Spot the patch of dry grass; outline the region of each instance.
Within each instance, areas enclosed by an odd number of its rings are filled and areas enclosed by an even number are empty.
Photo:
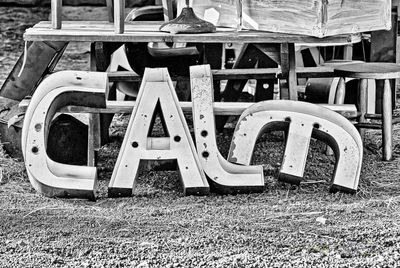
[[[27,180],[27,176],[25,170],[24,164],[23,163],[9,157],[5,152],[2,147],[1,145],[0,148],[0,171],[2,176],[1,177],[0,185],[3,184],[7,183],[8,181],[21,182],[26,182]]]
[[[347,266],[394,267],[399,265],[400,221],[400,185],[399,181],[400,126],[394,127],[394,160],[390,162],[381,162],[381,140],[379,131],[368,131],[365,154],[359,189],[356,195],[340,193],[332,194],[328,192],[334,159],[323,154],[324,149],[321,143],[312,141],[306,168],[305,182],[298,187],[278,182],[276,178],[283,152],[283,142],[280,133],[264,135],[258,141],[253,163],[264,165],[266,189],[263,193],[238,195],[183,196],[180,190],[179,178],[177,171],[142,171],[133,198],[107,199],[107,187],[122,140],[128,116],[122,115],[115,119],[111,128],[112,142],[101,148],[99,162],[100,196],[98,202],[47,198],[37,194],[28,182],[23,163],[10,158],[0,148],[0,166],[3,170],[3,180],[0,187],[0,267],[302,267],[336,267]],[[23,25],[28,25],[48,15],[48,10],[32,9],[37,13],[29,15],[28,9],[0,8],[0,15],[15,13],[20,15],[1,21],[7,29],[1,32],[9,57],[0,52],[0,62],[6,67],[1,74],[1,81],[5,78],[22,47],[20,41],[21,31],[17,23],[26,20]],[[62,60],[60,67],[71,66],[76,69],[86,69],[87,54],[81,54],[78,60],[68,56]],[[217,136],[222,154],[226,156],[232,133],[231,129]]]

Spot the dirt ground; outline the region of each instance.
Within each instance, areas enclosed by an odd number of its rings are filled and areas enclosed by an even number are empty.
[[[304,182],[298,187],[278,182],[276,178],[283,152],[282,136],[276,133],[259,138],[254,156],[254,163],[264,165],[266,189],[263,193],[235,195],[182,196],[178,175],[175,171],[143,171],[135,195],[130,198],[107,199],[107,187],[123,136],[128,116],[119,114],[115,119],[110,130],[112,141],[101,149],[99,160],[99,198],[97,202],[46,198],[36,193],[29,183],[23,163],[10,158],[0,149],[0,164],[3,174],[0,186],[0,267],[315,267],[394,267],[400,265],[400,196],[399,171],[400,137],[399,126],[394,128],[394,160],[390,162],[381,162],[381,143],[379,131],[368,131],[366,139],[366,146],[359,191],[353,195],[341,193],[331,194],[328,191],[333,170],[334,159],[323,154],[323,145],[312,140]],[[22,34],[24,29],[48,17],[48,8],[22,8],[0,7],[1,42],[0,47],[0,84],[4,81],[23,48]],[[59,64],[58,69],[88,69],[88,53],[83,45],[73,45]],[[228,131],[218,136],[221,152],[226,155],[232,131]]]

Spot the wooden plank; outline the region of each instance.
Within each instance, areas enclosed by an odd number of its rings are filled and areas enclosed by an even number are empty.
[[[62,0],[51,0],[51,20],[52,28],[55,29],[61,29],[62,25]]]
[[[353,58],[353,46],[351,45],[347,45],[343,47],[344,50],[343,55],[343,59],[346,60],[352,60]]]
[[[208,44],[203,44],[203,49],[204,57],[203,64],[209,64],[212,69],[222,70],[223,66],[223,55],[225,51],[224,45],[220,43],[210,43]],[[220,101],[221,99],[221,84],[218,80],[214,80],[214,101]]]
[[[243,28],[243,1],[241,0],[237,0],[235,1],[236,9],[236,19],[237,27],[236,27],[238,31],[242,30]]]
[[[111,30],[114,28],[114,24],[109,22],[100,20],[101,21],[96,21],[92,20],[88,21],[75,20],[66,21],[65,29],[96,30],[102,30],[106,29]],[[142,22],[136,21],[132,21],[127,24],[132,25],[135,31],[158,31],[158,27],[164,22],[160,21],[150,21]],[[31,27],[37,29],[49,29],[50,21],[40,21]],[[233,30],[227,29],[228,32]]]
[[[164,17],[164,21],[167,22],[173,19],[174,18],[173,11],[173,1],[171,0],[162,0],[163,11]]]
[[[106,0],[107,10],[109,22],[114,22],[114,7],[113,0]]]
[[[358,121],[359,123],[363,123],[367,122],[365,115],[367,112],[367,108],[368,84],[368,80],[366,79],[360,79],[359,86],[359,91],[358,102],[360,114]],[[365,132],[364,128],[359,130],[362,140],[364,140]]]
[[[20,101],[28,95],[32,95],[39,83],[52,69],[58,61],[63,53],[68,43],[64,42],[34,42],[26,44],[27,50],[26,58],[24,54],[21,55],[1,87],[0,92],[0,96],[15,100]]]
[[[114,25],[115,29],[114,30],[116,34],[122,34],[124,33],[125,15],[125,0],[114,0]]]
[[[242,48],[239,55],[237,57],[232,69],[251,68],[255,68],[259,59],[257,58],[265,56],[252,44],[245,44]],[[222,94],[221,99],[226,102],[232,102],[237,101],[240,95],[248,81],[248,78],[244,78],[243,80],[228,80],[228,81]],[[226,116],[227,117],[218,117],[216,121],[216,125],[217,131],[222,131],[226,122],[230,118]]]
[[[276,78],[280,73],[280,68],[261,68],[259,69],[230,69],[212,70],[213,78],[215,80],[232,80],[253,79],[257,79]]]
[[[295,52],[295,48],[293,43],[284,43],[282,44],[281,45],[281,65],[283,77],[287,79],[287,85],[289,92],[288,98],[291,100],[296,100],[298,99],[297,92],[297,77],[296,73]],[[282,92],[282,88],[281,90],[281,99],[283,95]]]
[[[228,69],[212,70],[213,78],[215,80],[229,80],[256,79],[267,79],[282,78],[281,72],[279,68],[261,68],[253,69],[247,68],[245,69]],[[333,67],[323,66],[319,66],[317,67],[296,67],[297,77],[302,78],[311,78],[330,77],[334,77]],[[139,82],[143,79],[137,74],[132,72],[126,71],[119,71],[117,72],[110,72],[108,75],[110,82],[122,81],[135,82]],[[176,77],[171,77],[174,79]]]
[[[107,101],[107,108],[95,108],[85,107],[71,106],[67,106],[61,109],[60,112],[75,113],[130,113],[137,103],[134,101]],[[255,103],[248,102],[214,102],[213,106],[215,115],[240,115],[246,108]],[[336,105],[332,104],[318,104],[321,106],[332,110],[336,112],[349,119],[355,118],[359,115],[355,106],[356,105],[348,104]],[[179,102],[180,107],[185,114],[192,114],[192,102]]]
[[[240,72],[240,69],[244,68],[249,69],[254,69],[258,62],[258,58],[264,56],[254,45],[250,44],[245,44],[242,49],[236,60],[234,66],[231,68]],[[228,81],[225,87],[222,97],[224,101],[236,101],[239,97],[241,93],[249,78],[245,78],[242,80]]]
[[[382,100],[382,145],[383,149],[382,156],[383,160],[388,161],[392,159],[393,147],[392,149],[393,139],[392,112],[393,108],[392,107],[392,91],[390,85],[390,80],[385,80],[384,84],[384,88]]]
[[[96,113],[94,113],[89,115],[88,134],[88,142],[87,161],[87,165],[95,167],[97,162],[97,155],[99,150],[101,146],[100,137],[100,114]]]
[[[136,101],[106,101],[106,108],[96,108],[77,106],[67,106],[60,109],[60,112],[71,113],[101,113],[105,114],[110,113],[131,113],[136,104]],[[213,102],[214,115],[241,115],[243,111],[255,103],[247,102]],[[358,116],[358,112],[354,104],[318,104],[321,106],[327,108],[336,112],[347,118],[354,118]],[[192,102],[179,102],[179,105],[184,113],[188,114],[192,113]],[[29,100],[25,100],[22,104],[21,102],[19,109],[24,110],[30,104]]]
[[[265,31],[292,33],[322,37],[335,35],[345,33],[351,33],[390,29],[390,16],[391,0],[366,0],[360,1],[328,0],[265,0],[261,1],[247,0],[241,0],[243,8],[242,12],[243,20],[243,29],[253,29]],[[219,18],[217,22],[217,26],[237,28],[237,12],[234,6],[237,0],[193,0],[192,6],[195,12],[199,17],[204,18],[205,12],[212,8],[219,14]]]
[[[345,99],[346,88],[346,84],[345,77],[340,77],[336,90],[336,93],[334,103],[337,104],[343,104]]]
[[[27,41],[41,41],[45,40],[52,41],[86,41],[91,42],[98,41],[121,42],[172,42],[219,43],[280,43],[284,40],[291,43],[347,43],[358,42],[361,40],[360,35],[339,35],[330,37],[322,38],[300,35],[253,31],[242,31],[238,32],[225,28],[218,28],[216,33],[188,34],[173,34],[158,31],[161,22],[144,23],[142,22],[133,22],[125,24],[125,32],[122,34],[115,34],[113,24],[105,21],[99,22],[94,22],[78,21],[80,22],[64,21],[63,28],[56,31],[53,30],[49,22],[41,22],[34,27],[26,30],[23,37]]]
[[[287,83],[289,91],[289,99],[292,100],[298,100],[297,87],[297,82],[298,84],[296,70],[295,51],[295,47],[294,43],[288,43],[288,49],[289,55],[288,53],[289,59],[289,70],[287,78]],[[283,66],[282,62],[281,63]]]
[[[280,49],[280,44],[275,44],[267,43],[269,44],[264,43],[258,44],[260,43],[257,43],[253,45],[263,53],[269,57],[270,59],[274,61],[278,64],[280,64],[280,53],[281,47]]]
[[[88,138],[87,145],[88,143],[87,150],[87,166],[96,166],[97,162],[97,158],[98,152],[101,146],[101,140],[100,119],[101,115],[97,113],[93,113],[88,115]],[[97,67],[96,46],[97,43],[91,43],[90,58],[90,71],[97,71]],[[108,132],[108,125],[107,127],[107,134]]]

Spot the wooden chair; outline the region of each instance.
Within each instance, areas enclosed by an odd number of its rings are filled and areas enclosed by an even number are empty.
[[[125,27],[124,28],[125,22],[125,0],[106,0],[106,5],[107,5],[109,21],[114,23],[115,33],[120,34],[124,33]],[[53,29],[62,29],[62,0],[51,0],[51,20]],[[157,6],[163,5],[164,17],[167,21],[173,17],[173,10],[172,6],[173,2],[170,0],[155,0],[156,7]]]
[[[337,104],[343,104],[345,95],[345,78],[353,78],[360,79],[358,99],[358,109],[360,114],[357,126],[360,130],[360,133],[363,138],[363,128],[382,128],[382,134],[383,160],[387,161],[392,159],[392,154],[392,92],[389,79],[396,79],[400,78],[400,65],[392,63],[378,63],[364,63],[350,64],[334,68],[334,75],[340,77],[336,93],[335,102]],[[367,84],[367,79],[384,80],[382,103],[382,111],[381,115],[369,114],[367,112],[368,91]],[[383,120],[381,124],[375,124],[368,122],[367,118],[379,119]]]

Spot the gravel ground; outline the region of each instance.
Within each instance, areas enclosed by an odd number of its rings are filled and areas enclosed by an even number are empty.
[[[106,197],[106,189],[129,116],[119,115],[115,119],[110,130],[112,142],[101,149],[99,158],[100,196],[98,202],[52,199],[40,196],[30,186],[22,163],[10,158],[0,149],[0,165],[3,170],[3,178],[0,184],[0,267],[311,267],[399,267],[399,237],[400,189],[398,181],[399,175],[399,127],[394,127],[395,157],[392,162],[382,162],[379,147],[381,143],[379,132],[371,131],[367,132],[365,156],[360,183],[360,190],[354,195],[340,193],[330,194],[328,190],[334,159],[323,155],[323,145],[313,140],[307,164],[305,182],[298,187],[277,182],[276,174],[279,169],[283,146],[282,135],[275,133],[264,135],[259,139],[254,157],[254,163],[264,165],[266,189],[263,193],[243,195],[212,195],[202,197],[186,196],[181,195],[178,174],[174,171],[142,171],[134,198],[110,199]],[[0,7],[1,43],[0,48],[0,84],[4,80],[23,48],[22,33],[24,29],[47,17],[49,10],[45,8],[24,8]],[[58,69],[87,69],[88,52],[74,47],[62,60]],[[221,152],[226,155],[232,132],[228,130],[217,137]]]

